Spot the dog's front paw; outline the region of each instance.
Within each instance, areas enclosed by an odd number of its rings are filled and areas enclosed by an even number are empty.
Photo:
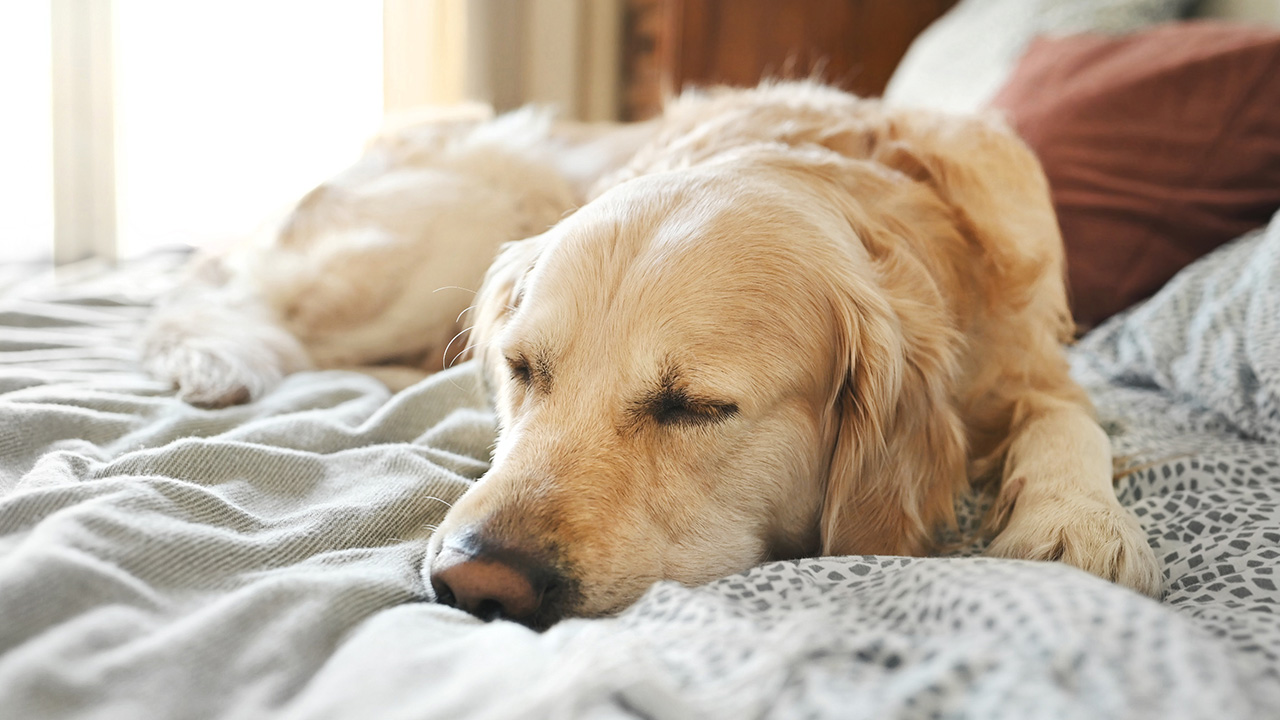
[[[1085,496],[1064,497],[1056,495],[1038,496],[1024,489],[1009,513],[1007,524],[986,550],[987,556],[1064,562],[1152,597],[1160,597],[1162,588],[1162,572],[1158,561],[1137,518],[1115,500],[1096,499]]]

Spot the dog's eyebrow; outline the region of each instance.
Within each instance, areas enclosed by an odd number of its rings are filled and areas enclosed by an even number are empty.
[[[534,350],[532,357],[532,370],[535,383],[543,392],[549,392],[551,388],[553,379],[552,364],[549,353],[545,347],[539,347]]]

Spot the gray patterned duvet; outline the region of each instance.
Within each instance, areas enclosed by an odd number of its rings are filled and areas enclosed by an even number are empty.
[[[512,623],[485,624],[432,603],[418,571],[429,526],[485,467],[494,423],[467,364],[393,396],[366,376],[337,372],[298,374],[256,405],[210,412],[186,406],[138,370],[130,347],[147,305],[165,283],[164,260],[62,283],[11,283],[0,299],[0,718],[1107,718],[1280,718],[1280,276],[1280,222],[1189,267],[1152,301],[1096,330],[1073,351],[1076,375],[1091,388],[1116,449],[1122,499],[1139,513],[1165,566],[1166,598],[1159,604],[1064,566],[961,557],[934,559],[848,557],[771,564],[696,589],[660,583],[631,609],[615,619],[565,622],[540,635]]]

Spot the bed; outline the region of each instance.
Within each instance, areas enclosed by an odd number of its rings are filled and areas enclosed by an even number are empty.
[[[1183,270],[1156,298],[1092,331],[1071,353],[1077,376],[1090,387],[1117,452],[1120,498],[1140,515],[1164,566],[1166,595],[1160,604],[1062,565],[971,558],[977,547],[944,559],[849,557],[774,563],[696,589],[661,583],[617,619],[567,621],[540,635],[509,622],[487,624],[433,603],[419,573],[428,528],[485,467],[494,428],[471,363],[461,365],[393,396],[368,376],[341,372],[298,374],[257,404],[212,411],[193,408],[138,370],[131,347],[148,305],[179,258],[157,257],[113,272],[10,286],[0,304],[0,685],[4,717],[868,717],[1267,717],[1280,708],[1280,602],[1275,573],[1280,555],[1280,219]]]
[[[155,255],[112,270],[73,268],[33,279],[23,267],[0,268],[0,718],[960,718],[1280,718],[1280,299],[1280,216],[1185,267],[1150,299],[1102,322],[1070,350],[1074,374],[1090,390],[1114,446],[1119,497],[1140,516],[1165,571],[1165,596],[1156,602],[1063,565],[982,558],[980,541],[942,558],[842,557],[772,563],[696,588],[661,582],[617,618],[565,621],[540,634],[509,622],[486,623],[434,603],[419,571],[428,535],[452,501],[485,471],[496,428],[473,363],[464,363],[395,394],[368,376],[336,371],[295,374],[257,403],[212,411],[188,406],[138,368],[135,343],[149,306],[174,282],[182,254]],[[983,503],[974,497],[961,508],[962,530],[972,530]]]

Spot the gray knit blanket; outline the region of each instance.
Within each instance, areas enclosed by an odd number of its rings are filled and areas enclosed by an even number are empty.
[[[1073,351],[1074,372],[1091,389],[1116,450],[1121,499],[1139,514],[1165,568],[1166,596],[1156,602],[1064,566],[973,557],[980,547],[950,558],[844,557],[773,563],[696,588],[661,582],[618,618],[565,621],[541,635],[507,622],[484,623],[432,602],[419,571],[430,527],[485,468],[495,429],[472,365],[459,366],[394,395],[366,376],[340,372],[300,373],[253,405],[212,411],[189,407],[139,370],[132,345],[149,304],[172,276],[163,257],[105,274],[0,282],[0,718],[1019,718],[1280,718],[1280,346],[1280,221],[1191,266],[1154,299],[1096,330]]]

